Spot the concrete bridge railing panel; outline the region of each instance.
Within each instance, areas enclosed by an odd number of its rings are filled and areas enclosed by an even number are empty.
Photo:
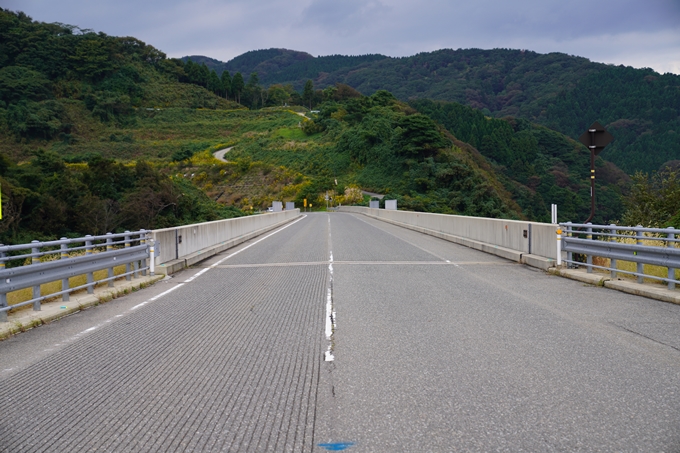
[[[155,263],[159,272],[166,273],[173,273],[167,266],[184,267],[235,245],[234,240],[239,239],[248,240],[251,235],[287,222],[299,216],[299,209],[249,216],[170,228],[151,231],[151,236],[155,241],[157,250]]]
[[[546,259],[544,267],[549,264],[549,260],[556,260],[557,256],[556,235],[557,225],[534,222],[475,217],[406,211],[398,211],[361,207],[340,207],[341,211],[359,213],[420,229],[432,232],[441,233],[463,239],[470,240],[483,245],[502,248],[514,252],[519,258],[523,255],[530,255]]]

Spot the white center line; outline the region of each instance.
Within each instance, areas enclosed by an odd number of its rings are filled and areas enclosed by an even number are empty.
[[[336,315],[335,311],[333,309],[332,286],[333,282],[333,258],[331,236],[331,225],[330,216],[328,216],[329,246],[329,281],[327,290],[326,311],[325,332],[326,338],[329,342],[328,348],[324,355],[326,361],[334,361],[332,336],[335,329]]]

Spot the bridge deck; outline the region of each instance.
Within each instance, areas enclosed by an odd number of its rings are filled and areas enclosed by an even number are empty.
[[[680,447],[680,307],[566,280],[463,247],[357,215],[311,214],[270,236],[252,241],[150,288],[0,343],[0,452],[127,451],[319,451],[346,446],[348,451],[487,451],[624,450],[671,451]]]

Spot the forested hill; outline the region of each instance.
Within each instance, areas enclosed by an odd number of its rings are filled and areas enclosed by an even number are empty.
[[[245,73],[258,72],[264,85],[289,84],[299,90],[307,79],[312,79],[317,89],[340,83],[346,84],[367,95],[382,89],[390,91],[400,100],[426,99],[458,102],[480,109],[488,115],[498,117],[511,116],[529,119],[575,138],[593,122],[598,121],[606,126],[616,139],[601,155],[631,174],[637,170],[655,171],[668,161],[680,160],[680,76],[672,74],[659,74],[650,69],[640,69],[596,63],[584,58],[560,53],[540,54],[532,51],[501,49],[487,50],[475,49],[441,50],[403,58],[392,58],[379,55],[356,57],[335,56],[314,58],[306,53],[274,49],[249,52],[226,63],[212,62],[214,68]]]
[[[8,134],[0,135],[0,149],[21,152],[20,141],[61,139],[67,146],[87,131],[78,122],[86,110],[101,123],[123,126],[133,120],[135,111],[140,108],[181,107],[195,108],[238,107],[203,87],[190,83],[180,83],[187,79],[182,61],[170,59],[161,51],[133,37],[114,37],[69,25],[39,23],[22,13],[14,13],[0,9],[0,125]]]
[[[188,56],[181,59],[186,62],[190,60],[198,64],[204,64],[211,70],[215,70],[219,76],[226,70],[233,74],[239,72],[246,75],[256,72],[262,84],[269,85],[287,83],[291,83],[295,89],[301,90],[307,79],[319,79],[330,73],[348,71],[378,61],[388,59],[388,57],[378,54],[351,56],[335,55],[315,57],[307,53],[285,49],[272,48],[265,50],[249,51],[225,63],[205,56]],[[329,86],[335,82],[322,85]]]
[[[548,221],[550,203],[559,203],[561,219],[579,221],[589,213],[588,149],[559,133],[522,119],[489,117],[480,110],[459,104],[421,100],[406,104],[384,89],[367,96],[339,82],[321,91],[307,82],[301,94],[289,86],[262,87],[257,75],[218,73],[207,66],[214,60],[186,61],[167,58],[161,51],[132,37],[115,37],[62,24],[38,23],[23,14],[0,10],[0,183],[2,187],[3,220],[0,224],[0,243],[146,228],[158,228],[240,215],[270,206],[272,201],[311,201],[315,208],[325,207],[324,193],[336,191],[334,201],[366,204],[361,189],[398,199],[400,208],[420,211]],[[390,59],[380,56],[314,58],[275,50],[267,54],[256,52],[244,55],[239,64],[261,69],[278,68],[270,74],[316,70],[316,62],[334,68],[368,68]],[[620,220],[629,179],[620,170],[598,158],[598,210],[595,222]],[[213,151],[229,148],[228,163],[213,158]],[[289,64],[288,56],[309,65]]]
[[[222,130],[209,137],[204,122],[191,122],[190,113],[201,114],[204,108],[240,111],[244,108],[195,84],[180,82],[186,78],[182,61],[168,59],[161,51],[132,37],[114,37],[69,25],[39,23],[22,13],[14,13],[0,8],[0,180],[3,214],[0,224],[0,243],[11,244],[26,241],[177,225],[243,215],[239,209],[216,203],[185,178],[169,178],[162,163],[171,161],[173,155],[187,156],[225,139]],[[171,118],[160,123],[155,117],[164,114]]]

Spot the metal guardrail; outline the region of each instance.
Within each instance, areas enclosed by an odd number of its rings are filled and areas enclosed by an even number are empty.
[[[0,322],[6,322],[8,310],[31,304],[34,311],[39,311],[43,300],[61,295],[63,301],[68,301],[71,292],[83,289],[92,294],[97,283],[108,282],[108,286],[113,286],[113,281],[124,276],[128,280],[141,274],[146,275],[147,270],[153,271],[151,260],[147,261],[153,249],[153,241],[147,240],[148,231],[142,230],[135,232],[129,232],[71,239],[62,238],[61,240],[45,242],[34,241],[29,244],[6,246],[0,246]],[[33,287],[32,299],[9,306],[7,302],[7,293]],[[62,290],[41,297],[40,284],[60,281],[62,285]],[[69,278],[85,274],[87,283],[76,287],[69,287]],[[94,271],[108,270],[106,278],[94,281]],[[113,267],[125,265],[125,272],[115,277]],[[24,263],[30,259],[31,263],[9,268],[6,264],[19,261]],[[73,252],[85,251],[85,255],[72,256]],[[21,253],[30,249],[30,253]],[[40,261],[46,257],[48,261]]]
[[[586,266],[587,272],[592,273],[593,268],[609,270],[612,278],[617,278],[618,273],[630,274],[636,276],[638,283],[643,283],[643,278],[655,279],[667,282],[669,289],[675,289],[675,284],[680,282],[675,275],[675,270],[680,267],[680,248],[676,248],[679,242],[680,230],[672,228],[666,229],[608,225],[576,224],[570,222],[559,224],[564,230],[561,240],[562,250],[567,252],[567,259],[563,261],[571,265]],[[644,273],[644,264],[654,265],[667,268],[668,272],[666,278]],[[617,260],[632,262],[636,263],[636,272],[617,269]],[[610,258],[610,266],[593,265],[593,257]],[[574,260],[573,254],[581,254],[586,256],[586,263]],[[645,242],[658,242],[664,245],[645,245]]]

